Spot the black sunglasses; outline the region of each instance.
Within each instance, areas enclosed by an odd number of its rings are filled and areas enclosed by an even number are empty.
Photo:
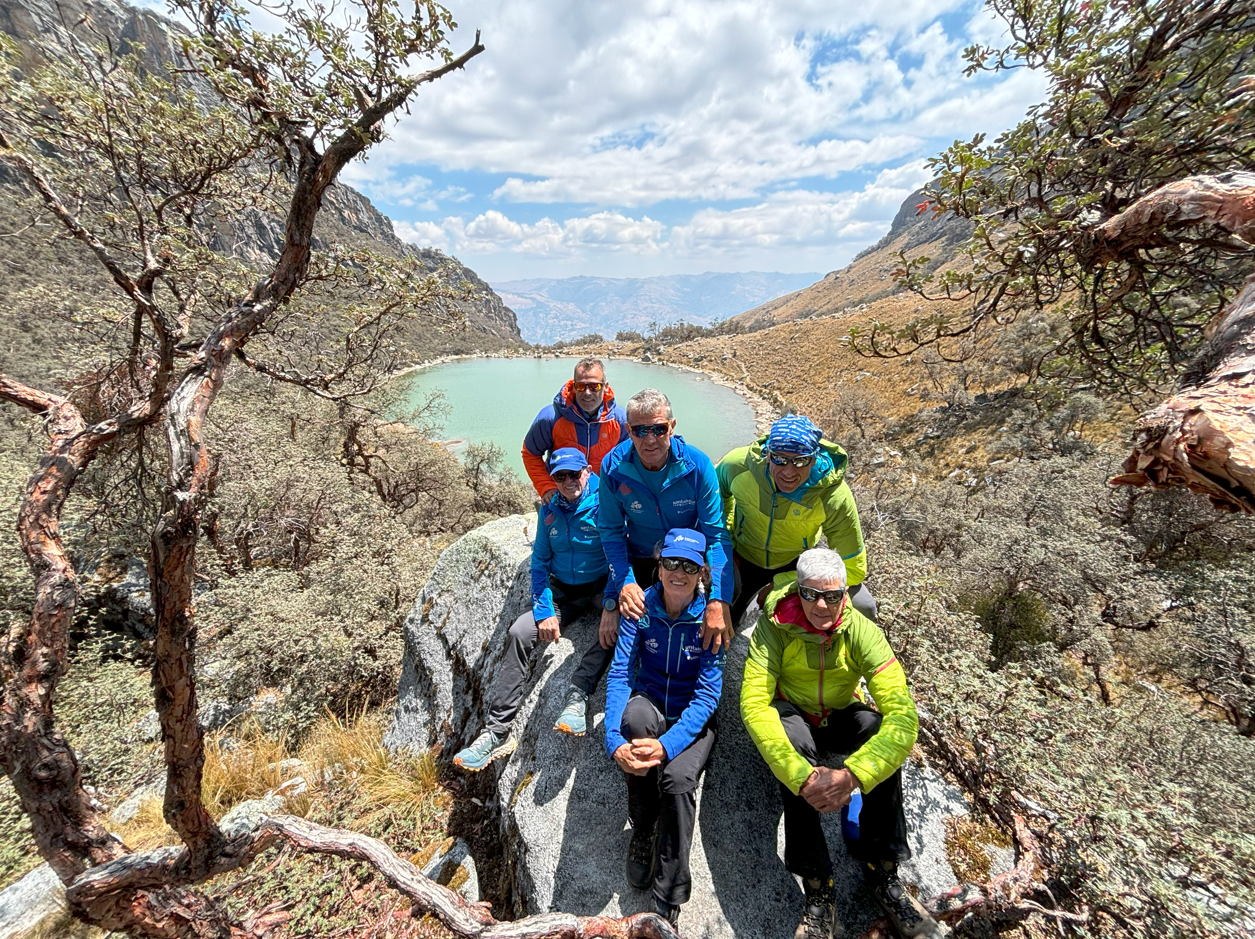
[[[804,468],[810,465],[814,460],[814,455],[800,457],[789,457],[778,455],[773,451],[769,451],[769,459],[774,465],[783,467],[790,464],[798,468]]]
[[[674,571],[678,568],[682,568],[685,573],[689,575],[695,575],[701,570],[701,566],[691,560],[669,557],[659,559],[663,568],[668,571]]]
[[[564,471],[559,471],[551,474],[551,478],[556,482],[561,484],[573,480],[578,480],[582,472]]]
[[[822,591],[806,586],[798,586],[798,592],[799,596],[808,602],[815,602],[822,596],[826,603],[830,606],[834,606],[840,603],[846,592],[844,589]]]
[[[649,436],[664,437],[669,433],[671,427],[670,422],[646,425],[632,425],[630,428],[632,435],[639,438],[645,438]]]

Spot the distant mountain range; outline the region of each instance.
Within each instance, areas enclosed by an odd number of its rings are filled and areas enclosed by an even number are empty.
[[[610,278],[581,276],[561,279],[534,279],[494,283],[493,288],[516,315],[521,336],[531,343],[549,343],[597,332],[610,340],[619,330],[647,331],[651,322],[663,325],[680,321],[704,325],[738,314],[811,284],[823,276],[818,273],[782,273],[746,272],[659,276],[646,278]]]

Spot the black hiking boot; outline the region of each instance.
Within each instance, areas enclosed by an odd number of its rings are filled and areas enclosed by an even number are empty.
[[[835,897],[832,878],[828,877],[823,880],[811,879],[803,879],[804,897],[804,913],[794,933],[794,939],[833,939],[836,933],[835,914]]]
[[[648,829],[634,827],[629,847],[626,866],[628,882],[635,888],[645,890],[652,884],[655,868],[654,829],[651,825]]]
[[[875,898],[890,920],[895,929],[903,939],[914,939],[918,937],[938,939],[942,934],[936,922],[926,909],[908,891],[898,876],[896,862],[865,862],[864,867],[865,879]]]
[[[673,929],[677,929],[680,910],[680,906],[672,905],[655,897],[654,900],[654,910],[655,914],[666,919]]]

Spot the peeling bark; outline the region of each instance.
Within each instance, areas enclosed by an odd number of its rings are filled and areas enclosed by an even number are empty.
[[[1208,330],[1208,343],[1186,371],[1180,391],[1138,420],[1135,446],[1111,484],[1159,487],[1183,486],[1207,496],[1218,509],[1255,513],[1255,280],[1252,276]],[[1156,243],[1163,230],[1201,224],[1219,226],[1247,242],[1255,243],[1255,173],[1233,173],[1215,177],[1192,177],[1156,190],[1096,229],[1095,233],[1113,252]]]

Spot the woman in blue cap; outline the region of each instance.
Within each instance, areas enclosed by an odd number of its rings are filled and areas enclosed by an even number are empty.
[[[655,910],[674,925],[690,893],[689,854],[696,813],[695,788],[715,742],[714,716],[722,688],[723,654],[703,650],[701,636],[709,570],[705,560],[706,539],[698,530],[678,528],[670,530],[658,555],[658,581],[645,592],[645,613],[637,619],[621,619],[614,657],[608,673],[605,717],[607,754],[626,772],[629,815],[633,829],[627,860],[627,879],[637,889],[652,889]]]

